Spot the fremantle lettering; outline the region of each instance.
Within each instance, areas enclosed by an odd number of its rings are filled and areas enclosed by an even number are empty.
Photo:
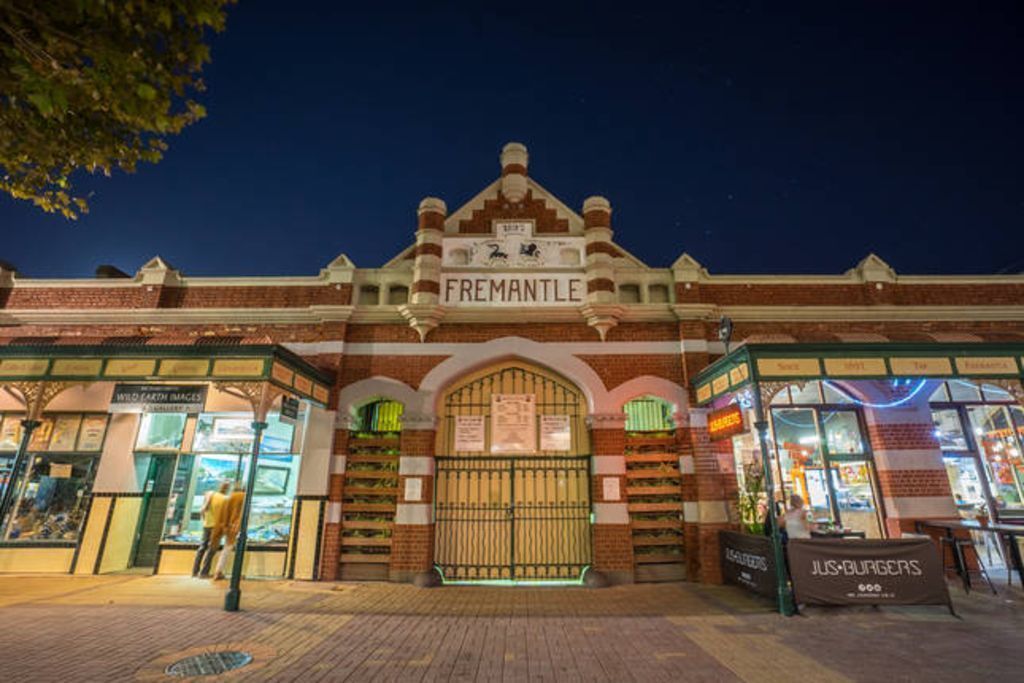
[[[442,290],[443,303],[450,305],[517,305],[532,304],[555,305],[577,305],[583,303],[586,287],[582,277],[531,275],[509,276],[487,274],[478,276],[466,275],[443,275]]]

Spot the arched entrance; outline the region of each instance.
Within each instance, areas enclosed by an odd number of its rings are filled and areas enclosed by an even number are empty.
[[[435,536],[435,563],[446,581],[577,581],[591,561],[589,435],[586,426],[586,399],[580,390],[567,380],[546,369],[519,361],[509,361],[478,371],[458,381],[440,396],[436,455]]]

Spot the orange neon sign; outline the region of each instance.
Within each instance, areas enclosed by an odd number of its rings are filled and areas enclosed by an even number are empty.
[[[742,408],[737,404],[732,404],[722,409],[711,412],[708,416],[708,428],[709,436],[712,441],[727,438],[744,431]]]

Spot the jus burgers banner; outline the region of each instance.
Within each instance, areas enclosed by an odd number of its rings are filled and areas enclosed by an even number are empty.
[[[773,600],[777,598],[777,590],[776,573],[772,543],[769,537],[723,531],[719,532],[720,560],[725,582],[736,585]]]
[[[919,604],[951,605],[937,549],[931,539],[907,539],[877,540],[789,539],[788,556],[796,603],[838,605],[861,604],[875,605],[894,604],[908,605]]]

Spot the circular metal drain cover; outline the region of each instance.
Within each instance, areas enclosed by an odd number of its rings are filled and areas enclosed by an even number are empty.
[[[224,651],[210,652],[184,658],[168,666],[166,670],[167,675],[175,677],[186,677],[216,675],[240,668],[250,663],[254,657],[248,652],[228,650]]]

